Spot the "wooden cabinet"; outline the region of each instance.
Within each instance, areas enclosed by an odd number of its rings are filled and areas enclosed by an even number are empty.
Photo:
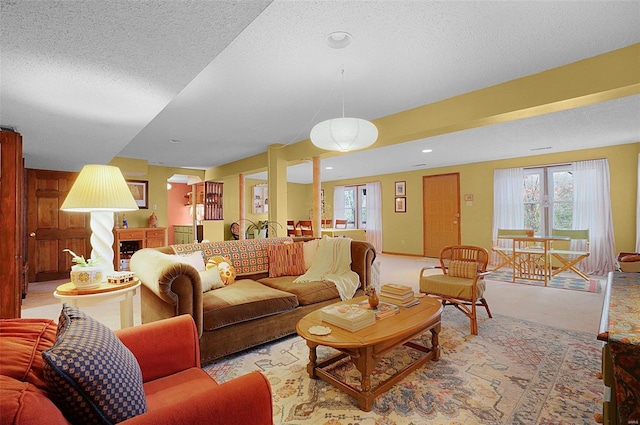
[[[604,390],[604,396],[602,408],[602,414],[596,413],[596,422],[611,425],[637,423],[640,419],[640,407],[638,403],[640,392],[640,273],[609,272],[604,299],[598,339],[603,341],[601,376],[603,380]]]
[[[174,225],[174,244],[185,244],[192,243],[197,240],[198,241],[202,241],[202,237],[203,225],[197,225],[196,228],[197,235],[195,241],[193,234],[193,225]]]
[[[161,247],[166,245],[166,228],[131,228],[127,229],[114,229],[114,270],[129,270],[129,260],[136,251],[143,248],[148,248]]]
[[[10,131],[0,131],[0,212],[0,234],[2,238],[0,245],[0,267],[2,271],[2,279],[0,283],[0,318],[20,318],[22,296],[26,293],[26,280],[24,274],[24,265],[23,220],[25,216],[23,212],[23,173],[22,150],[22,139],[20,134]]]
[[[174,225],[174,239],[173,244],[185,244],[193,242],[193,226],[189,225]]]
[[[166,232],[166,228],[152,228],[145,230],[145,247],[149,247],[152,248],[165,246]]]

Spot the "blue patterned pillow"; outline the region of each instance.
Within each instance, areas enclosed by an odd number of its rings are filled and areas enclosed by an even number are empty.
[[[53,398],[68,420],[75,424],[111,424],[120,422],[146,412],[146,400],[143,388],[142,373],[135,357],[114,334],[110,329],[75,308],[64,304],[59,320],[57,340],[53,347],[43,352],[44,368],[44,376]]]

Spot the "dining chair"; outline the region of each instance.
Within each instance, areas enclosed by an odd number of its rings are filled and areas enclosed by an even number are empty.
[[[334,227],[337,229],[346,229],[347,227],[347,223],[348,223],[346,219],[337,219],[336,218]]]
[[[459,246],[447,246],[441,250],[439,258],[441,271],[435,274],[432,267],[424,267],[420,273],[420,292],[441,300],[443,306],[453,305],[470,319],[470,326],[471,334],[478,335],[477,314],[477,306],[483,306],[486,310],[489,318],[493,318],[484,295],[486,284],[483,278],[491,272],[486,271],[489,255],[487,250],[481,247],[466,245]]]
[[[566,230],[552,229],[552,236],[562,236],[570,238],[566,241],[552,241],[553,245],[549,252],[550,258],[557,260],[560,266],[552,272],[552,277],[564,271],[570,271],[575,273],[588,282],[590,277],[576,267],[578,263],[590,255],[590,251],[589,230]]]
[[[506,238],[516,236],[526,236],[526,229],[498,229],[497,235],[497,239],[492,242],[492,251],[497,254],[499,263],[492,271],[496,271],[503,267],[508,266],[513,268],[514,255],[513,254],[513,241]]]
[[[322,219],[321,222],[321,228],[331,228],[332,226],[332,219]]]
[[[305,236],[313,236],[313,230],[312,221],[310,220],[301,220],[297,222],[296,228],[300,233],[300,235]]]

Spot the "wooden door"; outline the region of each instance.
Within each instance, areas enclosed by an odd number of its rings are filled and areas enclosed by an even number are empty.
[[[69,172],[27,169],[27,194],[28,212],[27,229],[29,276],[29,282],[68,278],[71,265],[71,257],[62,250],[67,248],[88,259],[91,254],[90,238],[91,232],[89,224],[90,217],[89,213],[72,213],[60,211],[61,206],[78,174],[74,172]]]
[[[424,233],[423,237],[424,245],[424,255],[428,257],[439,257],[440,250],[446,246],[460,244],[460,206],[459,173],[429,176],[423,177],[423,195]]]

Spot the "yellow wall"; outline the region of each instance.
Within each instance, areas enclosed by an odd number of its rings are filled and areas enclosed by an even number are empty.
[[[496,168],[526,167],[593,159],[608,158],[611,182],[611,199],[616,251],[635,251],[636,205],[638,158],[640,151],[640,142],[617,146],[479,163],[429,169],[322,183],[328,207],[326,217],[332,217],[333,189],[335,185],[352,185],[380,181],[382,188],[383,252],[417,255],[423,255],[423,240],[422,181],[424,176],[452,173],[460,173],[460,192],[462,197],[466,194],[473,194],[474,202],[469,207],[461,198],[461,243],[482,246],[490,250],[493,212],[493,173]],[[166,180],[174,174],[202,175],[203,171],[145,165],[146,173],[131,178],[149,181],[149,195],[150,209],[127,212],[130,227],[144,227],[155,203],[160,226],[165,228],[167,221],[167,201]],[[308,219],[312,198],[312,185],[289,183],[287,213],[289,218],[295,220]],[[237,176],[217,181],[224,181],[224,239],[231,239],[229,228],[231,223],[238,220],[239,210],[237,194],[239,185]],[[394,213],[394,186],[396,181],[406,181],[407,213]],[[261,180],[246,179],[245,184],[245,196],[247,219],[254,221],[267,219],[267,214],[256,215],[251,213],[251,195],[253,186],[265,182]],[[111,164],[118,166],[127,158],[115,158]],[[286,235],[286,223],[282,223],[283,229],[278,228],[278,235]],[[215,237],[221,233],[220,224],[216,224]],[[205,234],[205,238],[211,239],[214,234]]]
[[[493,174],[495,169],[518,167],[524,167],[593,159],[608,158],[611,182],[611,201],[615,235],[616,251],[635,251],[636,204],[638,157],[640,150],[640,142],[618,146],[479,163],[437,168],[323,183],[324,193],[333,193],[334,185],[352,185],[380,181],[382,186],[383,252],[415,255],[423,255],[423,238],[422,181],[424,176],[453,173],[460,173],[461,213],[461,243],[477,245],[490,249],[493,214]],[[394,213],[394,195],[395,181],[406,181],[407,213]],[[464,194],[473,194],[474,200],[470,207],[463,200]],[[307,190],[311,192],[311,185],[307,185]]]
[[[109,164],[118,167],[122,170],[125,179],[148,181],[149,187],[149,209],[142,209],[125,213],[129,227],[146,227],[149,216],[154,212],[158,218],[158,227],[167,227],[167,180],[175,174],[192,175],[204,178],[204,171],[200,170],[158,166],[148,165],[147,161],[120,157],[116,157]]]

